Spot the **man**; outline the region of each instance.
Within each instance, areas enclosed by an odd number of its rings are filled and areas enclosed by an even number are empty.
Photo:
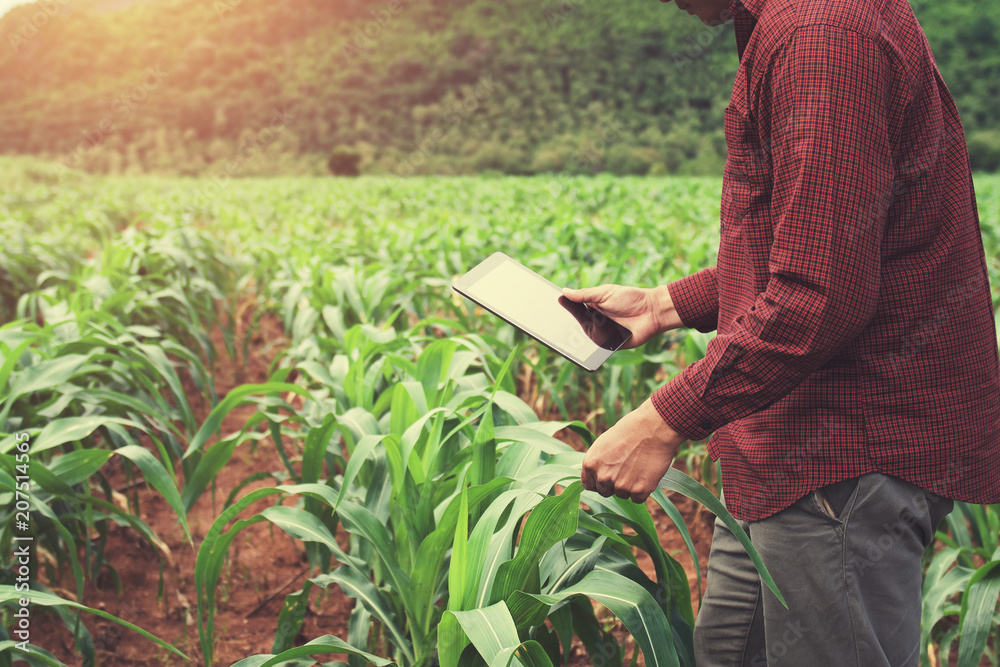
[[[744,665],[877,666],[918,665],[922,553],[954,500],[1000,503],[1000,377],[993,312],[968,157],[958,113],[906,0],[677,0],[678,6],[709,24],[732,19],[741,60],[724,120],[728,154],[723,180],[721,238],[717,265],[665,286],[643,289],[611,285],[564,292],[569,299],[588,303],[634,330],[636,346],[662,331],[682,326],[717,332],[703,359],[691,365],[596,440],[585,458],[582,479],[586,489],[643,502],[655,488],[682,441],[713,436],[708,452],[722,461],[725,503],[745,527],[789,605],[787,609],[767,590],[731,533],[717,521],[708,570],[708,586],[694,633],[699,667]]]

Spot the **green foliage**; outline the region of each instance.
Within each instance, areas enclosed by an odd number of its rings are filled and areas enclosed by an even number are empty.
[[[354,147],[364,173],[463,174],[489,170],[512,174],[560,171],[591,174],[604,168],[601,157],[571,165],[569,157],[594,141],[611,121],[619,130],[605,140],[615,174],[644,174],[657,163],[669,173],[718,176],[722,157],[721,124],[737,63],[732,27],[709,28],[661,3],[606,3],[463,0],[433,4],[394,0],[374,4],[357,0],[298,0],[292,9],[280,0],[164,0],[120,3],[109,10],[101,0],[78,0],[69,8],[36,2],[13,8],[0,22],[10,47],[1,50],[0,148],[7,152],[43,154],[74,168],[103,173],[209,174],[219,177],[284,174],[323,175],[337,146]],[[943,3],[913,2],[969,133],[990,132],[1000,121],[996,22],[989,0]],[[46,6],[57,14],[39,27],[35,18]],[[975,159],[977,169],[989,169],[992,162]],[[350,174],[353,169],[339,165],[334,173]]]
[[[980,130],[969,133],[967,140],[968,148],[972,168],[977,171],[995,172],[1000,170],[1000,132],[993,130]]]
[[[998,665],[997,649],[1000,644],[1000,545],[1000,505],[982,506],[956,503],[954,511],[947,516],[936,537],[943,547],[932,545],[928,550],[923,589],[921,651],[921,665],[931,665],[931,642],[938,644],[938,664],[949,664],[953,649],[957,648],[957,667],[977,667],[985,655],[989,658],[989,664]],[[950,626],[940,621],[949,617],[958,621]]]
[[[201,643],[207,664],[212,664],[215,587],[228,546],[243,528],[267,520],[295,537],[319,545],[318,562],[338,561],[336,569],[310,579],[305,588],[287,597],[286,611],[303,605],[312,587],[336,585],[357,602],[351,617],[349,644],[368,654],[385,644],[393,661],[401,665],[456,665],[470,643],[487,662],[504,650],[547,665],[561,661],[558,641],[549,656],[539,643],[546,619],[577,598],[585,602],[571,616],[573,624],[587,624],[593,615],[588,598],[605,604],[629,628],[650,665],[693,665],[692,630],[694,620],[685,572],[661,546],[646,506],[586,493],[587,512],[580,507],[579,467],[583,456],[551,435],[568,426],[592,438],[581,423],[539,422],[531,409],[503,387],[520,352],[513,350],[504,364],[469,339],[439,339],[425,345],[419,336],[388,337],[357,324],[345,336],[346,349],[329,362],[304,364],[313,397],[332,396],[300,412],[315,415],[302,450],[303,474],[296,484],[249,493],[220,516],[200,546],[197,573]],[[693,480],[676,471],[667,487],[701,500],[727,518],[752,552],[749,541],[716,498]],[[343,473],[320,484],[304,479],[312,440]],[[283,612],[274,646],[280,657],[292,658],[290,640],[301,628],[302,617]],[[248,519],[232,520],[252,505],[274,495],[303,498],[293,506],[272,506]],[[366,380],[361,392],[338,396],[337,388],[350,385],[331,375],[326,366]],[[650,580],[637,566],[632,546],[649,552],[657,577]],[[607,641],[613,642],[613,655],[624,656],[624,648],[607,636],[589,649],[608,655]],[[351,536],[351,550],[342,550],[334,537],[338,522]],[[414,364],[398,353],[416,347],[421,350]],[[505,631],[495,644],[488,629]],[[656,500],[669,507],[670,501],[660,492]]]
[[[587,374],[451,293],[450,282],[478,260],[501,248],[561,285],[582,286],[608,282],[649,285],[667,282],[714,263],[720,185],[718,179],[554,176],[523,178],[206,180],[86,176],[21,158],[0,161],[14,186],[0,198],[0,230],[14,251],[5,258],[0,341],[0,498],[9,509],[15,488],[17,433],[28,433],[33,449],[31,494],[42,502],[31,514],[48,567],[72,571],[78,588],[108,565],[103,553],[108,524],[122,522],[154,546],[159,541],[143,522],[111,501],[109,465],[141,475],[182,518],[240,445],[276,446],[282,470],[260,471],[234,490],[199,548],[196,573],[199,634],[206,661],[211,662],[216,588],[230,544],[247,525],[266,521],[305,543],[312,574],[302,589],[287,596],[270,655],[249,657],[242,664],[294,664],[306,654],[348,653],[352,663],[451,664],[484,661],[557,664],[577,637],[592,657],[623,665],[626,650],[594,615],[592,601],[603,603],[630,630],[647,663],[691,665],[691,595],[683,569],[661,547],[646,508],[580,491],[580,456],[553,436],[569,428],[585,441],[637,405],[674,373],[704,355],[709,336],[679,331],[614,356],[599,374]],[[996,662],[997,508],[958,509],[927,556],[923,647],[966,664],[984,652]],[[238,386],[216,402],[208,329],[220,326],[234,355],[248,339],[235,307],[251,297],[259,311],[279,316],[289,342],[263,384]],[[314,589],[334,586],[357,601],[346,638],[320,637],[305,647],[292,646]],[[995,303],[1000,301],[1000,180],[977,175],[978,202]],[[611,169],[629,132],[610,127],[562,145],[571,164]],[[689,166],[717,150],[713,140],[642,130],[663,161],[674,144]],[[726,517],[712,492],[678,473],[665,483]],[[94,650],[76,609],[52,602],[84,657]],[[717,487],[718,470],[696,442],[683,453],[688,469]],[[235,433],[219,432],[225,416],[244,403],[258,408]],[[694,552],[679,513],[662,492],[653,495]],[[0,550],[7,559],[12,541],[9,515],[0,516]],[[505,631],[491,640],[474,621],[486,616]],[[634,549],[645,550],[653,564],[652,577],[637,568]],[[195,399],[215,406],[201,423],[192,417]],[[247,484],[263,478],[279,485],[246,494]],[[607,592],[630,591],[619,607]],[[39,647],[35,664],[54,664]],[[9,628],[11,603],[3,603],[3,623]]]

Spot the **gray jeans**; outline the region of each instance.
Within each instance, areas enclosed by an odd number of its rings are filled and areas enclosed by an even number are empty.
[[[941,520],[953,509],[953,503],[896,478],[875,473],[844,483],[810,493],[785,510],[763,520],[742,524],[788,604],[787,610],[762,583],[746,552],[724,524],[717,520],[708,564],[707,587],[694,631],[697,667],[908,667],[918,665],[922,580],[921,557]]]

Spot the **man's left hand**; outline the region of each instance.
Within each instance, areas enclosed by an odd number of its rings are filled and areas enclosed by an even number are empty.
[[[640,407],[620,419],[614,426],[597,438],[585,455],[581,477],[585,489],[597,492],[604,497],[609,497],[613,494],[624,499],[630,498],[637,503],[643,503],[656,488],[669,467],[679,447],[686,438],[673,430],[660,416],[653,405],[651,399],[647,399]]]

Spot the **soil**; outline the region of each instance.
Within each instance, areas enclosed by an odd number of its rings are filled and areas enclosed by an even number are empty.
[[[177,647],[191,659],[189,663],[118,624],[84,613],[83,618],[93,638],[99,663],[107,666],[204,664],[197,628],[194,571],[197,550],[232,488],[257,471],[280,471],[284,468],[273,441],[267,436],[252,451],[250,442],[240,445],[216,480],[214,489],[207,489],[187,517],[195,545],[188,544],[172,509],[156,491],[143,485],[131,487],[122,465],[104,470],[113,487],[138,504],[130,509],[151,527],[167,547],[165,557],[130,528],[117,526],[110,528],[105,556],[120,581],[120,590],[106,568],[96,580],[88,578],[81,601],[139,626]],[[215,627],[214,665],[228,665],[253,654],[271,653],[279,612],[287,595],[299,591],[308,573],[303,545],[265,522],[247,528],[234,542],[220,580]],[[220,400],[237,385],[266,382],[270,363],[287,342],[277,317],[265,315],[251,337],[248,358],[227,358],[221,332],[216,328],[211,338],[220,354],[213,371]],[[333,586],[328,590],[314,589],[297,645],[328,633],[346,639],[348,617],[354,603]],[[33,631],[39,643],[68,665],[82,664],[70,632],[56,615],[40,611],[33,621]],[[680,562],[688,573],[695,611],[699,602],[694,564],[676,528],[654,502],[648,503],[665,549]],[[712,515],[690,500],[679,496],[672,498],[685,518],[704,571],[711,541]],[[252,404],[233,410],[223,421],[221,432],[227,434],[241,429],[257,408]],[[72,574],[64,571],[58,581],[42,581],[65,599],[76,599]],[[619,641],[626,641],[628,656],[634,651],[634,642],[606,610],[598,609],[598,618],[607,619]],[[192,398],[196,418],[200,424],[211,410],[208,404]],[[585,652],[575,644],[570,663],[573,667],[589,664]],[[645,552],[637,552],[641,568],[654,577],[652,564]],[[240,496],[256,488],[278,484],[273,481],[260,481],[245,487]],[[347,548],[344,530],[337,536]],[[258,504],[257,512],[267,506],[269,499]],[[162,561],[162,597],[159,593],[161,571]],[[197,396],[192,383],[190,396]],[[326,655],[324,661],[338,659]]]

